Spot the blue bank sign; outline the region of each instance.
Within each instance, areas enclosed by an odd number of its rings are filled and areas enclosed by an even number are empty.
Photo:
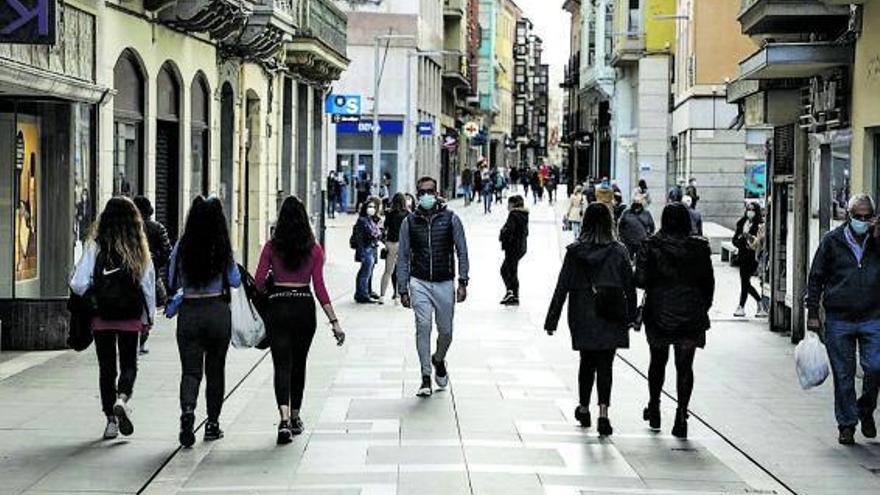
[[[418,134],[424,136],[429,136],[434,134],[433,122],[429,121],[418,122],[417,128]]]
[[[56,36],[56,25],[55,21],[56,7],[56,0],[0,0],[0,43],[38,44],[43,45],[54,45]]]
[[[372,120],[362,120],[358,122],[340,122],[336,124],[337,133],[342,134],[372,134]],[[392,120],[379,120],[379,135],[398,135],[403,134],[403,122]]]
[[[336,95],[330,94],[325,101],[325,113],[333,115],[360,115],[361,111],[361,97],[358,95]]]

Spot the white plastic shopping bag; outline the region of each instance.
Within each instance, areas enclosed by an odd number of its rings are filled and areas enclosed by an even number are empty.
[[[797,374],[802,388],[806,390],[822,384],[827,378],[829,374],[829,363],[826,349],[814,332],[807,332],[806,337],[795,347],[795,358]]]
[[[232,329],[232,345],[237,348],[250,348],[254,347],[264,339],[266,335],[265,325],[253,304],[249,299],[243,287],[235,288],[230,287],[230,306]]]

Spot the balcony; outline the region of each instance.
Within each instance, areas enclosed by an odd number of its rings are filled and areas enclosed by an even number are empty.
[[[464,15],[466,7],[466,0],[444,0],[444,17],[453,18],[462,18]]]
[[[295,21],[298,28],[292,40],[286,44],[287,56],[287,64],[292,71],[308,79],[326,83],[339,79],[342,72],[348,67],[349,61],[346,56],[347,50],[347,15],[334,6],[331,0],[298,0]]]
[[[809,78],[833,68],[852,64],[854,60],[854,51],[852,45],[823,42],[810,42],[806,43],[768,43],[754,54],[740,63],[741,79],[761,80],[768,79]]]
[[[743,34],[751,35],[760,35],[798,33],[834,33],[846,29],[851,11],[848,5],[830,5],[818,0],[741,0],[741,9],[738,19],[741,25]]]
[[[283,42],[290,40],[295,31],[294,8],[301,0],[257,0],[254,4],[253,11],[239,40],[235,46],[244,56],[267,61],[273,58]]]
[[[641,57],[645,50],[645,43],[643,34],[633,33],[618,36],[616,41],[610,63],[612,67],[622,67],[628,65],[636,64]]]
[[[468,77],[467,64],[467,58],[462,55],[445,55],[443,63],[443,75],[444,83],[448,83],[455,88],[468,88],[470,85]]]
[[[183,30],[206,33],[222,44],[233,42],[246,26],[248,19],[253,14],[253,3],[235,0],[178,0],[173,7],[163,9],[158,12],[158,16],[161,22]],[[150,6],[158,8],[164,5],[155,2]]]

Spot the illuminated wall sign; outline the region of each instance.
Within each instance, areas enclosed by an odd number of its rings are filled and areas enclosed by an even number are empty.
[[[56,0],[0,0],[0,43],[10,43],[44,45],[55,45],[56,31],[55,15],[56,11]]]

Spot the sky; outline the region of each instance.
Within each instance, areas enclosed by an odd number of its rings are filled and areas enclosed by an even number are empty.
[[[544,42],[543,62],[550,64],[550,81],[551,91],[558,91],[560,83],[563,77],[563,71],[569,57],[569,37],[571,17],[568,13],[562,10],[563,0],[513,0],[523,11],[525,16],[533,22],[535,32]]]

